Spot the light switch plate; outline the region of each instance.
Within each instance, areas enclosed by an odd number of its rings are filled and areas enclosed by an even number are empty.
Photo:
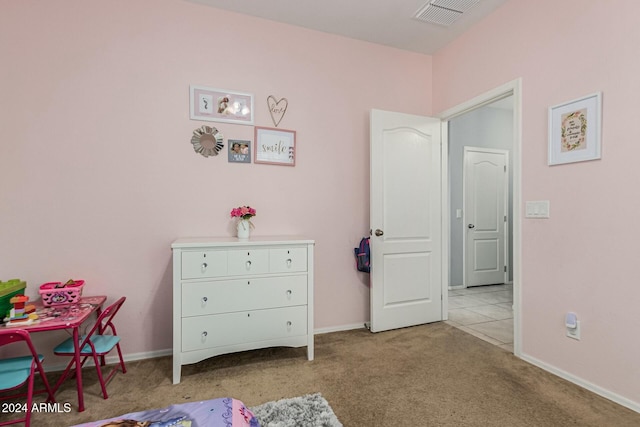
[[[550,204],[548,200],[542,201],[527,201],[526,203],[525,218],[549,218],[549,212]]]

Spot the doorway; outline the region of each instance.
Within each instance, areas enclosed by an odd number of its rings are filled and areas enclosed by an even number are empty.
[[[520,292],[519,270],[520,250],[520,128],[520,80],[515,80],[440,114],[448,140],[447,189],[449,197],[449,218],[448,243],[449,263],[447,267],[447,319],[453,325],[511,351],[516,355],[520,354],[519,298]],[[504,284],[488,286],[467,287],[464,271],[464,239],[467,228],[463,203],[463,158],[464,146],[483,147],[508,151],[509,187],[508,193],[506,239],[508,243],[505,255],[506,272]]]

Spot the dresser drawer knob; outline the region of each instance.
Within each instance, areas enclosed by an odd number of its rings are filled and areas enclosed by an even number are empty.
[[[287,297],[290,298],[292,294],[292,291],[291,290],[287,290],[286,293]]]
[[[292,325],[292,323],[293,322],[289,321],[287,323],[287,328],[290,329],[291,329]]]
[[[292,259],[287,259],[286,261],[288,269],[289,268],[290,268],[292,263]]]
[[[207,303],[208,299],[208,297],[204,296],[206,297],[202,297],[203,306],[204,305]]]
[[[206,339],[206,338],[208,334],[208,332],[207,331],[203,331],[201,335],[201,336],[203,340]]]
[[[203,263],[201,266],[202,273],[203,272],[205,272],[208,266],[208,264],[207,263]]]
[[[249,260],[247,261],[246,262],[246,269],[249,270],[250,270],[251,266],[251,261]]]

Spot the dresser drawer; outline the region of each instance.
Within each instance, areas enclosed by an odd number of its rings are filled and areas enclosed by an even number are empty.
[[[270,249],[270,260],[269,272],[273,273],[294,272],[303,272],[307,271],[307,252],[306,248],[298,247],[291,248],[286,248]]]
[[[186,318],[182,319],[182,352],[241,344],[251,342],[256,342],[303,335],[307,334],[307,306],[296,306],[286,308],[250,311]]]
[[[241,250],[228,250],[228,275],[232,276],[258,274],[267,273],[269,268],[269,249],[245,249]]]
[[[182,279],[190,279],[218,277],[227,275],[227,266],[228,262],[227,251],[221,250],[209,250],[205,251],[186,251],[182,252],[181,263]]]
[[[307,304],[307,275],[297,275],[295,276],[226,280],[192,283],[182,283],[182,317],[189,317],[222,313]]]

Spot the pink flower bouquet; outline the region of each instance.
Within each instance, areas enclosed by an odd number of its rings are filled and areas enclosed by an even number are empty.
[[[240,206],[242,207],[234,208],[232,209],[230,214],[232,218],[237,218],[245,220],[249,220],[254,216],[256,215],[256,211],[255,209],[250,207],[251,206]]]

